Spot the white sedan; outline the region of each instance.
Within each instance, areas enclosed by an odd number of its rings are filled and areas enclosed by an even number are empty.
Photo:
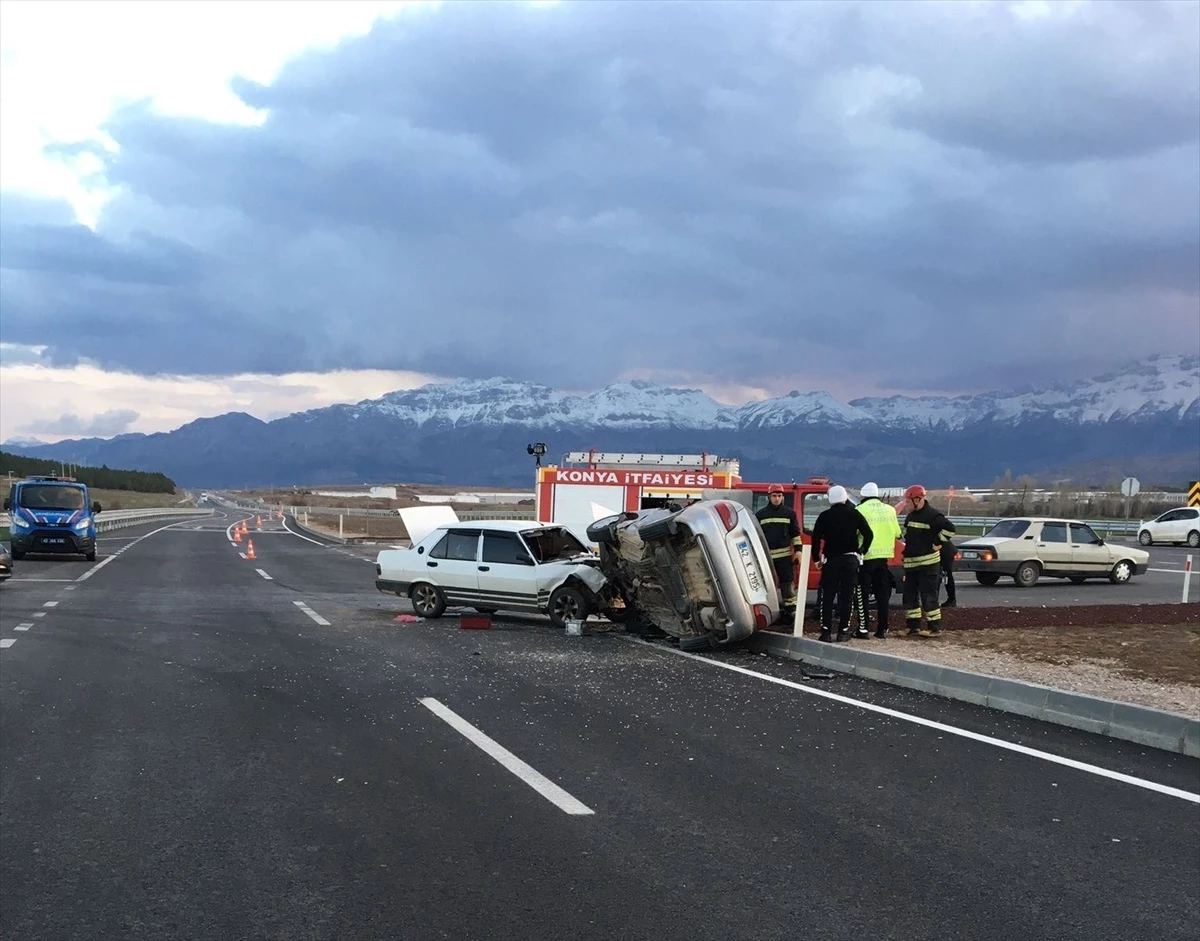
[[[555,625],[561,627],[569,620],[586,618],[594,612],[610,613],[611,591],[597,556],[563,525],[518,520],[447,523],[437,527],[408,549],[388,549],[377,553],[375,585],[379,591],[409,598],[418,616],[437,619],[450,606],[470,606],[483,613],[508,610],[548,614]]]
[[[1140,523],[1138,537],[1140,545],[1147,546],[1154,544],[1185,544],[1193,548],[1200,547],[1200,508],[1192,507],[1183,507],[1167,511],[1154,520]]]

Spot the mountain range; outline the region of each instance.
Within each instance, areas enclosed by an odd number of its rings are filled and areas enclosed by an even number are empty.
[[[171,432],[66,440],[51,445],[10,439],[2,447],[21,454],[82,464],[160,471],[187,487],[234,488],[397,481],[423,483],[532,487],[533,467],[526,443],[546,441],[548,463],[567,451],[591,449],[626,452],[710,453],[740,458],[745,479],[798,479],[818,473],[853,482],[871,479],[894,486],[909,482],[985,486],[1004,473],[1067,476],[1079,483],[1104,485],[1112,475],[1134,474],[1148,480],[1183,483],[1200,477],[1200,355],[1158,356],[1090,380],[974,395],[858,398],[843,403],[824,391],[798,392],[738,406],[721,404],[698,390],[627,380],[586,395],[565,394],[540,384],[501,378],[435,383],[369,400],[309,410],[267,422],[239,412],[195,420]]]

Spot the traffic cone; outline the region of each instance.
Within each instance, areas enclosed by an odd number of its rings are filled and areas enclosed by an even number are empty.
[[[235,529],[233,532],[233,540],[235,543],[239,543],[242,541],[241,537],[241,533],[240,529]]]
[[[262,528],[262,519],[260,515],[256,519],[256,528],[261,531]]]
[[[246,554],[246,559],[252,560],[256,558],[252,539],[249,539]]]

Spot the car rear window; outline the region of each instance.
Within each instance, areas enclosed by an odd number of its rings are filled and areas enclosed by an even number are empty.
[[[1018,538],[1026,532],[1029,526],[1029,521],[1025,520],[1001,520],[990,529],[985,535],[985,537],[996,538]]]

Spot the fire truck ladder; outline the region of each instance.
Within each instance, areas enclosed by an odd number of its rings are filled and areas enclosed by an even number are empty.
[[[727,471],[735,475],[739,474],[740,460],[732,458],[724,458],[706,453],[695,454],[640,453],[603,452],[591,450],[564,453],[563,465],[584,464],[593,469],[603,469],[636,466],[659,466],[707,472],[718,471]]]

